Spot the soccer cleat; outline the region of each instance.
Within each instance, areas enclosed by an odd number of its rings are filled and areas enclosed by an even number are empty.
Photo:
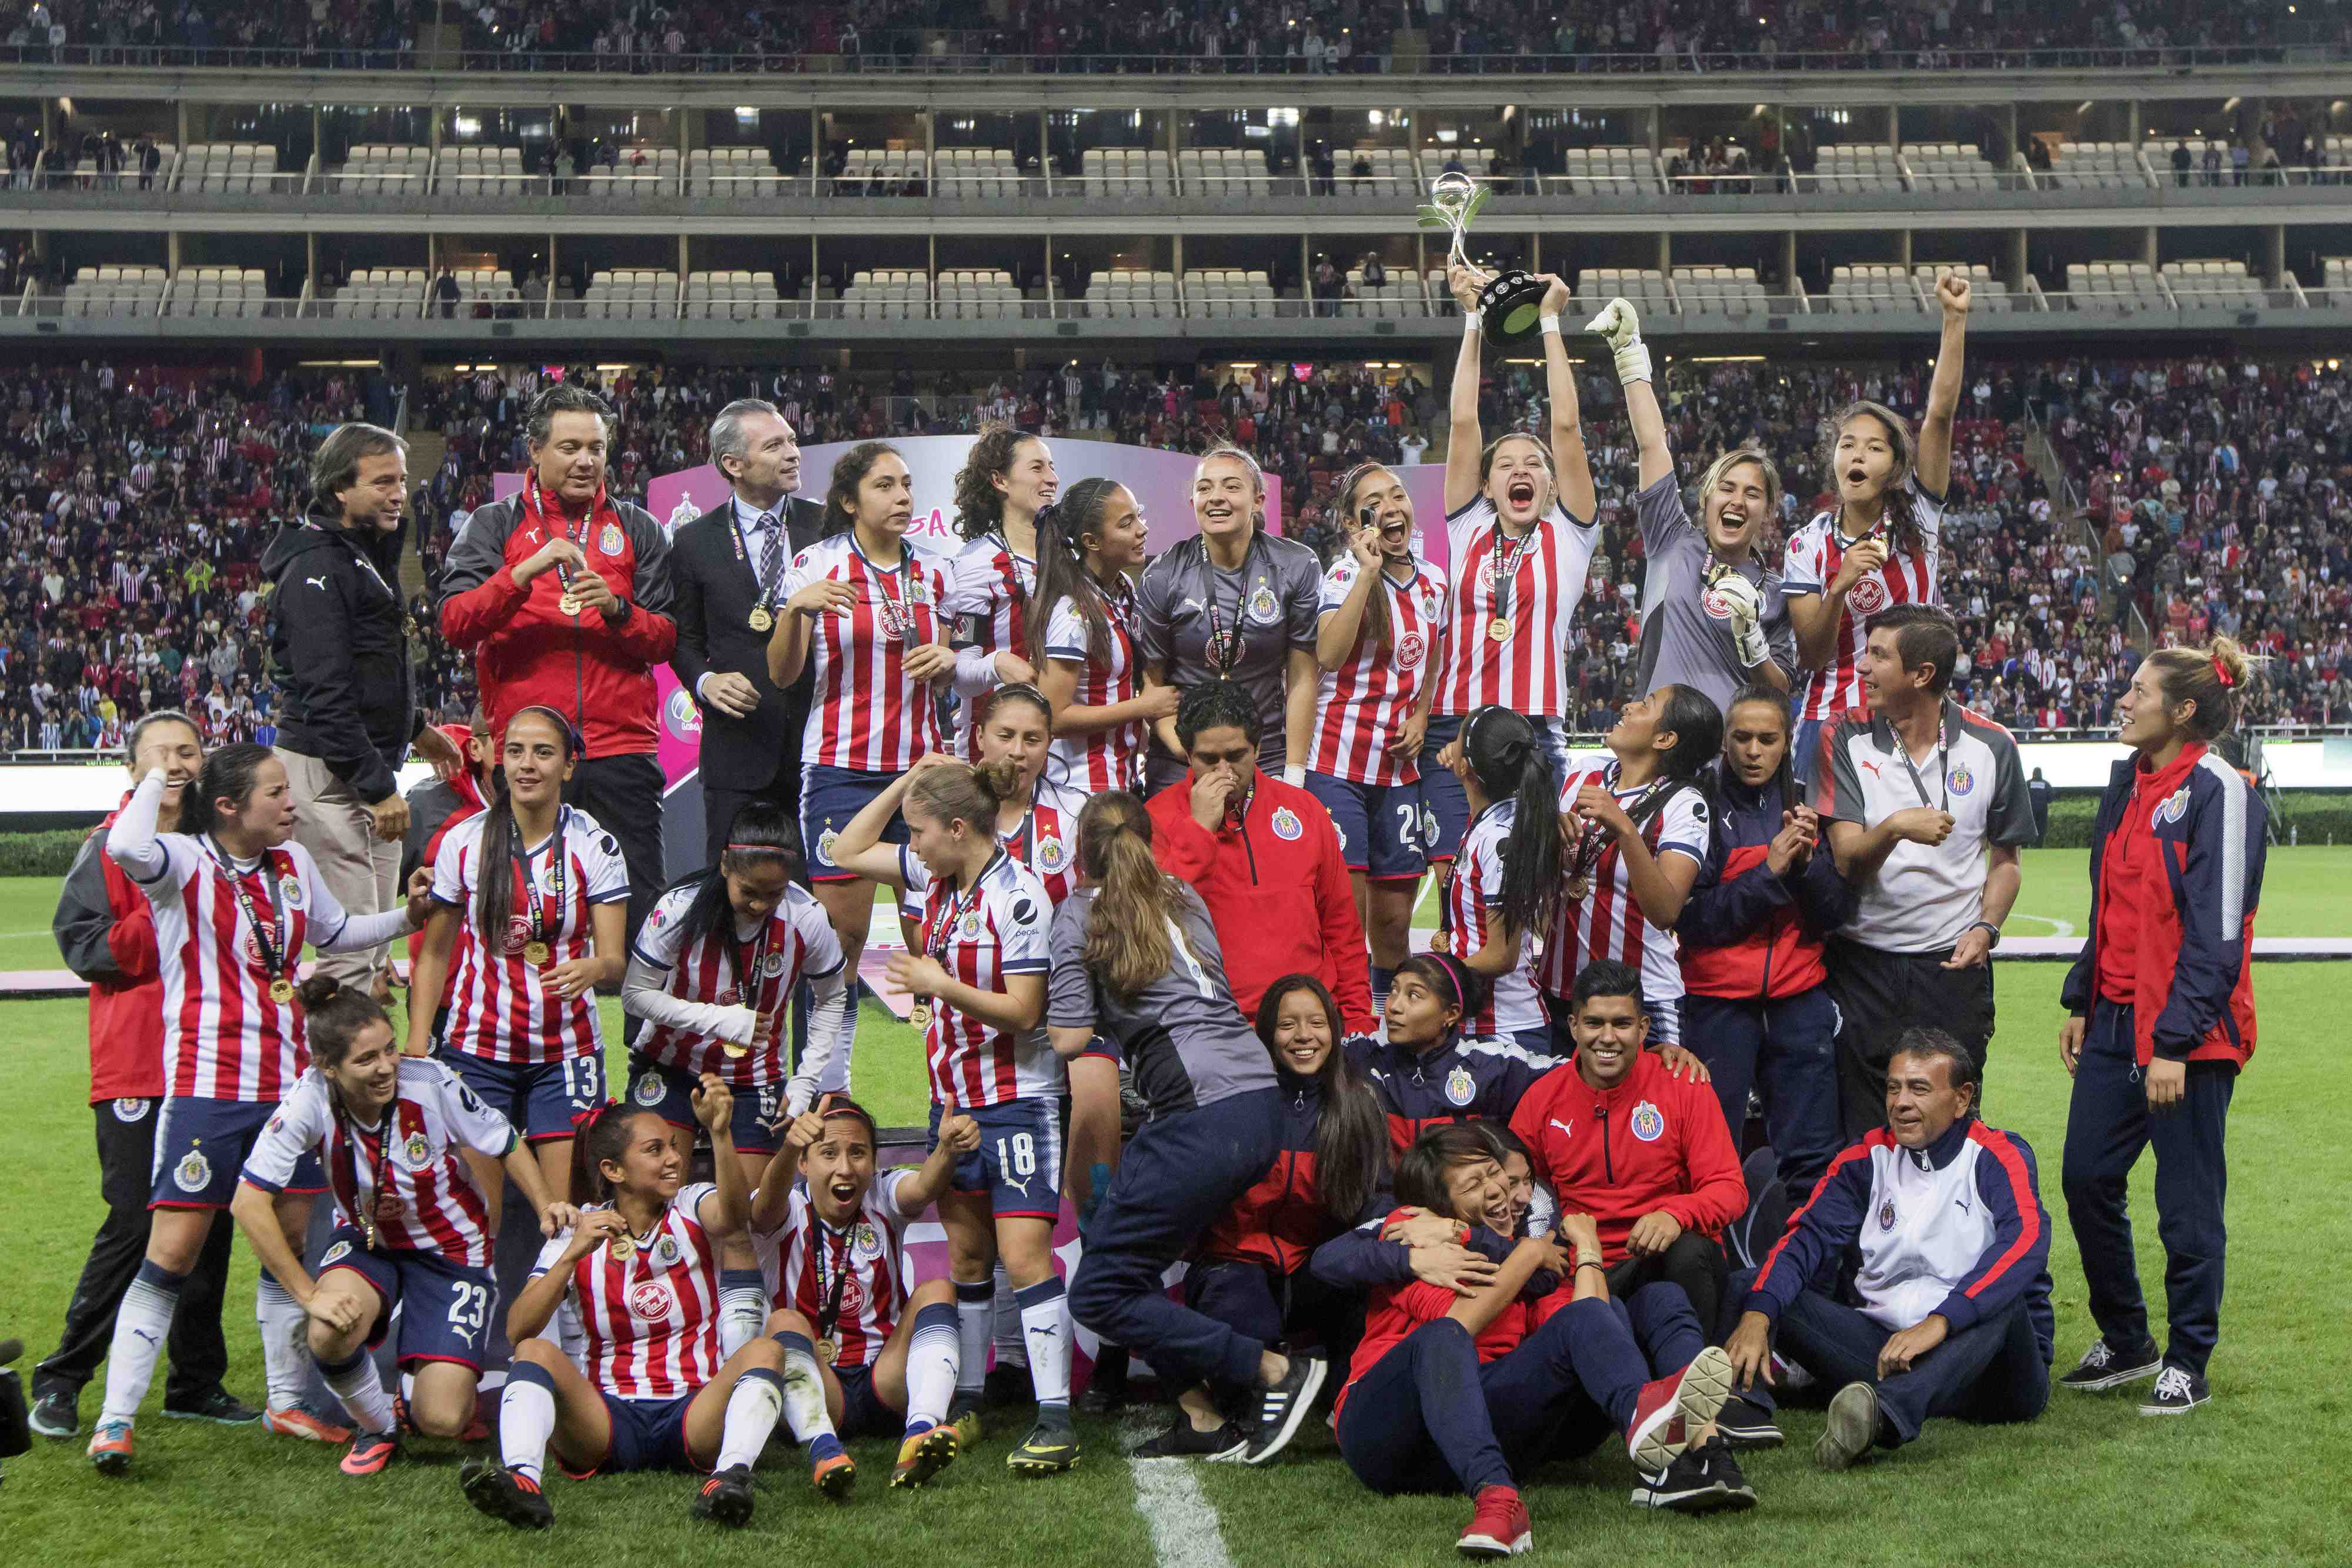
[[[1252,1465],[1265,1464],[1289,1443],[1307,1416],[1328,1374],[1328,1362],[1320,1354],[1291,1354],[1287,1373],[1279,1384],[1259,1391],[1258,1429],[1241,1461]]]
[[[1780,1447],[1785,1440],[1772,1412],[1747,1396],[1735,1395],[1725,1402],[1716,1419],[1717,1429],[1728,1448],[1735,1451],[1758,1450]]]
[[[134,1443],[132,1424],[126,1419],[101,1420],[88,1448],[88,1456],[93,1467],[102,1475],[118,1476],[127,1472],[131,1465]]]
[[[1171,1427],[1131,1450],[1131,1457],[1139,1458],[1204,1458],[1214,1462],[1238,1459],[1245,1453],[1248,1444],[1247,1435],[1230,1420],[1209,1431],[1201,1431],[1181,1411]]]
[[[983,1433],[983,1427],[976,1395],[959,1390],[950,1402],[946,1425],[955,1432],[961,1451],[969,1451],[977,1446]]]
[[[1507,1557],[1532,1551],[1530,1518],[1518,1491],[1507,1486],[1491,1485],[1482,1488],[1475,1496],[1472,1519],[1458,1541],[1458,1550],[1463,1556],[1480,1559]]]
[[[837,1501],[846,1500],[853,1491],[856,1479],[856,1464],[846,1452],[837,1451],[813,1462],[812,1483],[816,1491],[828,1500]]]
[[[957,1458],[961,1445],[952,1427],[933,1427],[922,1432],[905,1437],[887,1484],[894,1489],[915,1489],[925,1485]]]
[[[2056,1380],[2061,1387],[2081,1392],[2095,1392],[2111,1389],[2144,1378],[2158,1376],[2164,1365],[2158,1347],[2150,1340],[2140,1348],[2117,1351],[2102,1337],[2094,1340],[2074,1368]]]
[[[349,1450],[340,1463],[340,1468],[344,1474],[354,1476],[372,1476],[383,1470],[398,1453],[397,1440],[392,1432],[370,1433],[363,1432],[355,1436]]]
[[[1079,1446],[1066,1412],[1058,1420],[1051,1418],[1041,1408],[1040,1416],[1026,1437],[1007,1457],[1007,1468],[1018,1473],[1034,1475],[1055,1474],[1072,1469],[1079,1460]]]
[[[1874,1385],[1857,1380],[1843,1386],[1829,1403],[1824,1430],[1815,1443],[1814,1455],[1818,1467],[1832,1471],[1849,1469],[1870,1452],[1878,1436],[1881,1416]]]
[[[1646,1475],[1663,1472],[1687,1444],[1690,1433],[1715,1420],[1731,1394],[1733,1374],[1729,1359],[1722,1348],[1711,1346],[1701,1351],[1679,1374],[1645,1384],[1638,1395],[1634,1414],[1627,1431],[1627,1449],[1637,1469]]]
[[[1643,1475],[1630,1495],[1633,1505],[1688,1513],[1744,1510],[1753,1506],[1757,1499],[1720,1436],[1684,1449],[1660,1472]]]
[[[244,1403],[218,1387],[192,1403],[176,1407],[167,1402],[162,1413],[170,1419],[198,1420],[230,1426],[249,1425],[261,1419],[263,1412]]]
[[[2205,1376],[2177,1365],[2166,1364],[2158,1376],[2150,1396],[2138,1406],[2138,1412],[2143,1417],[2182,1415],[2210,1400],[2210,1392]]]
[[[28,1416],[28,1426],[35,1434],[54,1439],[69,1439],[79,1433],[79,1400],[77,1392],[57,1389],[39,1396],[34,1402]]]
[[[332,1424],[311,1411],[298,1406],[283,1408],[270,1407],[262,1418],[265,1428],[275,1434],[334,1445],[348,1443],[353,1435],[351,1429]]]
[[[458,1471],[461,1489],[467,1500],[482,1512],[520,1529],[546,1529],[552,1523],[552,1511],[538,1483],[487,1458],[467,1459]]]
[[[696,1517],[740,1529],[751,1520],[755,1502],[751,1467],[739,1464],[712,1475],[702,1486],[691,1508]]]

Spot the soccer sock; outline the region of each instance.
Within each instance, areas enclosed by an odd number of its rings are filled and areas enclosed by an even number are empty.
[[[904,1375],[907,1396],[907,1435],[914,1436],[943,1422],[957,1385],[960,1361],[960,1328],[956,1308],[948,1302],[933,1302],[918,1311],[910,1336]]]
[[[720,1472],[740,1465],[748,1468],[754,1464],[771,1437],[786,1398],[783,1378],[769,1368],[756,1366],[740,1376],[730,1395],[726,1407],[719,1451],[714,1469]]]
[[[393,1406],[366,1347],[362,1347],[342,1362],[330,1364],[320,1360],[320,1366],[326,1382],[362,1433],[390,1433],[394,1427]]]
[[[170,1271],[151,1261],[142,1261],[118,1309],[108,1360],[105,1393],[100,1421],[132,1420],[150,1386],[154,1369],[169,1333],[185,1276]]]
[[[502,1395],[499,1425],[501,1462],[506,1469],[535,1484],[541,1480],[547,1448],[557,1420],[553,1377],[547,1369],[532,1362],[518,1360],[511,1369]]]
[[[992,1343],[995,1365],[1026,1367],[1028,1360],[1022,1322],[1013,1287],[1000,1258],[993,1270],[992,1303]]]
[[[812,1343],[806,1336],[786,1330],[772,1336],[784,1350],[785,1363],[782,1382],[783,1416],[795,1440],[808,1447],[813,1459],[821,1459],[841,1451],[841,1446],[827,1413],[823,1379]]]
[[[1070,1396],[1071,1363],[1070,1329],[1064,1285],[1058,1275],[1045,1280],[1017,1291],[1024,1336],[1030,1352],[1029,1369],[1040,1407],[1056,1405],[1066,1411]]]
[[[269,1270],[263,1269],[257,1287],[256,1315],[262,1344],[268,1406],[284,1411],[301,1405],[306,1381],[304,1371],[309,1360],[305,1330],[307,1314]]]
[[[1374,963],[1370,966],[1370,983],[1373,1013],[1376,1019],[1384,1017],[1385,1005],[1393,983],[1395,970]]]
[[[992,1279],[976,1281],[954,1281],[960,1343],[960,1359],[957,1384],[958,1392],[977,1395],[983,1386],[992,1336],[994,1289]]]
[[[765,1319],[766,1295],[763,1276],[759,1269],[721,1269],[719,1294],[720,1316],[719,1329],[722,1361],[757,1336]]]

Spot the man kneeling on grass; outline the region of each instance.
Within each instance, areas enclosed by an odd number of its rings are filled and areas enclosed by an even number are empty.
[[[1845,1469],[1877,1447],[1895,1448],[1916,1439],[1930,1416],[1988,1422],[2030,1421],[2047,1405],[2054,1325],[2048,1270],[2049,1221],[2039,1197],[2034,1156],[2023,1140],[1975,1120],[1979,1070],[1968,1051],[1944,1031],[1916,1027],[1902,1036],[1888,1064],[1887,1124],[1841,1153],[1760,1270],[1732,1277],[1730,1300],[1745,1294],[1745,1309],[1726,1343],[1738,1390],[1769,1409],[1772,1336],[1777,1326],[1784,1353],[1820,1378],[1840,1383],[1814,1455],[1824,1469]],[[1832,1267],[1833,1291],[1812,1283]]]

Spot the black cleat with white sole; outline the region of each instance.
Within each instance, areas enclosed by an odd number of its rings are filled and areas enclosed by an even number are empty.
[[[2138,1412],[2143,1416],[2178,1416],[2186,1413],[2210,1401],[2210,1391],[2205,1376],[2183,1367],[2168,1364],[2159,1371],[2150,1396],[2139,1406]]]
[[[1242,1458],[1244,1463],[1255,1465],[1268,1461],[1289,1443],[1307,1416],[1328,1374],[1328,1363],[1320,1354],[1291,1354],[1287,1372],[1280,1383],[1259,1391],[1258,1432]]]
[[[2152,1339],[2138,1347],[2113,1348],[2104,1337],[2093,1341],[2075,1368],[2057,1379],[2059,1386],[2079,1392],[2102,1392],[2157,1375],[2164,1368],[2160,1352]]]
[[[1628,1500],[1634,1505],[1692,1514],[1744,1510],[1755,1506],[1757,1496],[1740,1470],[1727,1444],[1719,1436],[1676,1454],[1663,1471],[1643,1476]]]
[[[1725,1402],[1716,1417],[1717,1427],[1727,1447],[1733,1451],[1760,1450],[1780,1447],[1785,1439],[1773,1413],[1744,1396],[1735,1395]]]

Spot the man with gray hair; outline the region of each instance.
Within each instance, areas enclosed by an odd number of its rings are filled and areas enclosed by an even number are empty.
[[[286,768],[299,813],[294,836],[311,853],[330,891],[352,913],[373,914],[393,907],[408,813],[396,775],[412,745],[439,768],[463,766],[448,739],[426,727],[415,704],[407,611],[397,584],[407,490],[404,444],[388,429],[356,422],[339,426],[319,445],[311,463],[310,506],[300,520],[281,527],[262,557],[262,571],[274,586],[268,614],[269,655],[281,691],[277,753]],[[389,986],[388,948],[317,956],[320,971],[383,996]]]
[[[811,670],[783,689],[768,676],[766,649],[780,609],[785,569],[799,552],[816,541],[824,523],[822,506],[793,496],[801,482],[801,453],[792,426],[769,402],[744,398],[721,408],[709,429],[709,456],[733,492],[726,502],[678,528],[672,540],[673,611],[679,631],[670,666],[702,710],[700,779],[709,861],[715,862],[735,812],[751,800],[771,801],[797,821],[800,774],[798,746],[809,701]]]

